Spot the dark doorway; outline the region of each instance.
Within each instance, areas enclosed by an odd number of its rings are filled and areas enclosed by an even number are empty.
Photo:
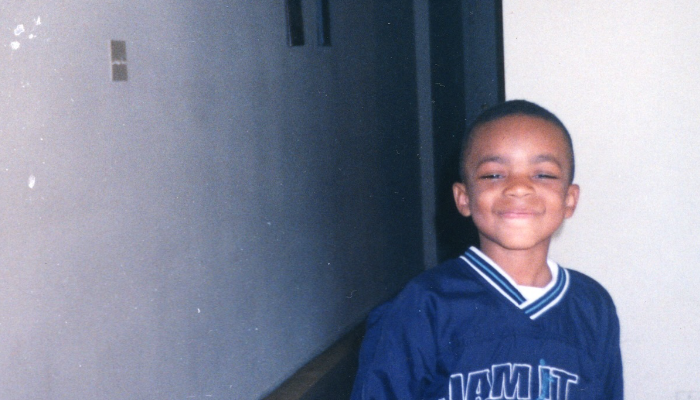
[[[478,236],[471,220],[461,216],[454,206],[451,187],[454,182],[459,180],[458,167],[459,148],[466,125],[482,110],[505,99],[503,63],[502,16],[500,0],[487,1],[481,0],[444,0],[430,2],[431,72],[433,104],[434,159],[435,165],[437,254],[439,261],[458,256],[469,246],[478,244]]]

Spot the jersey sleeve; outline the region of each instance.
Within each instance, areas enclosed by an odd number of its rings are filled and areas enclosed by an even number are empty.
[[[422,391],[434,375],[436,351],[434,334],[430,321],[431,310],[429,302],[425,302],[415,289],[407,289],[394,300],[381,306],[371,313],[367,321],[367,331],[361,347],[358,373],[353,387],[352,400],[420,399]]]
[[[604,362],[603,388],[605,395],[605,399],[618,400],[623,400],[623,375],[621,354],[620,345],[620,331],[619,320],[616,313],[614,305],[611,308],[609,327],[609,332],[605,346],[606,346]]]

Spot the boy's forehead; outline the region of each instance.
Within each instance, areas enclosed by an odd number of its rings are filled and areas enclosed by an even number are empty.
[[[568,132],[558,120],[551,120],[542,116],[519,113],[502,116],[480,123],[473,127],[463,140],[460,158],[460,173],[462,181],[466,183],[469,175],[468,170],[473,169],[480,158],[499,157],[499,153],[507,153],[511,150],[523,146],[532,149],[526,141],[516,139],[525,137],[539,138],[544,151],[540,152],[535,151],[534,157],[547,153],[555,157],[561,166],[568,171],[569,184],[573,181],[575,168],[573,147]],[[549,150],[544,149],[545,145]]]
[[[476,127],[471,134],[472,135],[469,155],[473,155],[475,150],[479,152],[486,152],[493,150],[497,147],[516,145],[517,139],[532,137],[536,136],[544,140],[540,140],[540,146],[550,148],[554,146],[563,153],[562,155],[566,157],[569,153],[568,146],[563,130],[555,124],[543,118],[525,115],[509,115],[487,122]]]

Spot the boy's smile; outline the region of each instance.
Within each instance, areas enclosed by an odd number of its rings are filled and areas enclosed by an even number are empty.
[[[465,157],[464,174],[467,182],[454,184],[453,189],[457,207],[462,215],[472,217],[479,231],[481,250],[491,257],[504,251],[534,250],[546,256],[551,237],[565,219],[573,214],[578,199],[579,187],[569,183],[571,162],[566,141],[560,128],[554,124],[541,118],[523,115],[511,115],[483,124],[475,129],[472,143]]]

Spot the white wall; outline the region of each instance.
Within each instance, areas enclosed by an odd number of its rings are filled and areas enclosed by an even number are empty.
[[[419,157],[415,88],[415,53],[411,5],[400,1],[331,2],[331,48],[315,46],[315,0],[302,1],[307,46],[287,47],[283,0],[142,0],[97,2],[86,0],[8,0],[0,2],[0,399],[255,399],[265,394],[364,317],[369,309],[392,293],[422,267]],[[126,40],[129,82],[110,82],[109,40]]]
[[[577,159],[577,179],[583,190],[576,215],[566,223],[552,247],[553,257],[568,267],[584,271],[604,284],[615,299],[621,321],[627,399],[687,399],[691,391],[700,396],[700,217],[700,26],[700,3],[692,0],[626,2],[562,0],[535,1],[503,0],[506,88],[507,99],[526,98],[539,103],[559,115],[572,133]]]

